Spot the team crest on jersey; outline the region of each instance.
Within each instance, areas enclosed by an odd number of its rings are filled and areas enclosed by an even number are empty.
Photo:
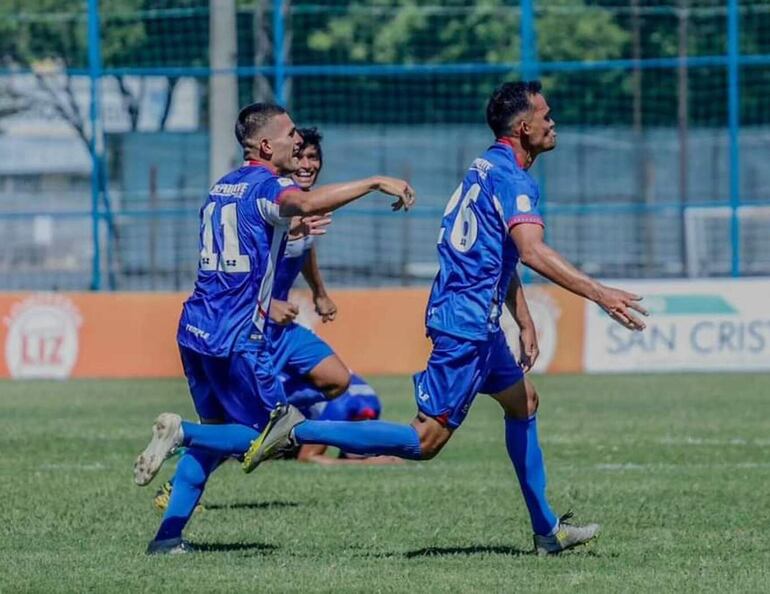
[[[278,184],[283,187],[287,187],[292,185],[295,182],[289,178],[283,177],[279,177],[278,180]]]
[[[41,294],[35,295],[13,305],[10,314],[4,321],[8,328],[5,347],[6,362],[10,375],[14,378],[41,378],[64,379],[69,377],[78,358],[79,348],[79,329],[82,323],[82,317],[78,309],[72,301],[62,295]]]
[[[521,194],[516,197],[516,203],[517,209],[521,212],[528,212],[532,210],[532,205],[531,200],[529,196],[525,194]]]

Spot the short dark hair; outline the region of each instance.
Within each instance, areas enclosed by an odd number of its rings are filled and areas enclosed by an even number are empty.
[[[242,108],[238,115],[235,126],[235,134],[239,144],[245,149],[247,148],[248,140],[256,136],[267,123],[271,119],[275,116],[282,114],[287,113],[286,109],[278,105],[270,103],[257,102]]]
[[[319,156],[319,160],[323,165],[323,154],[321,144],[323,137],[316,127],[309,127],[307,128],[299,128],[297,131],[303,139],[303,142],[300,148],[301,151],[310,146],[316,147]]]
[[[489,99],[486,110],[486,117],[487,123],[497,139],[510,133],[510,127],[513,120],[516,116],[532,108],[531,96],[541,93],[542,85],[539,80],[533,81],[524,81],[506,82],[496,89]]]

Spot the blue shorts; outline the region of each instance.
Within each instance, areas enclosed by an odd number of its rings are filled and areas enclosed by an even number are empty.
[[[273,365],[268,349],[264,348],[254,352],[233,352],[230,357],[216,357],[202,354],[180,345],[181,360],[197,414],[203,419],[222,419],[226,422],[252,426],[261,431],[267,421],[271,410],[277,405],[286,401],[282,385],[273,369]]]
[[[331,347],[309,329],[298,324],[294,323],[285,326],[270,325],[268,333],[274,367],[277,372],[283,372],[291,376],[304,377],[324,359],[335,354]]]
[[[497,331],[486,341],[472,341],[436,331],[431,330],[429,335],[433,343],[433,347],[426,370],[414,375],[415,396],[419,412],[436,419],[448,428],[455,429],[461,425],[477,393],[495,394],[522,380],[524,375],[509,348],[503,332]]]

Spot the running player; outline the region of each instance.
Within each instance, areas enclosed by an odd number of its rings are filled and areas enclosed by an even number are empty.
[[[286,217],[321,215],[309,224],[324,225],[326,214],[375,190],[397,197],[392,210],[410,207],[414,201],[412,188],[405,181],[381,176],[345,183],[325,185],[305,193],[290,179],[281,176],[297,169],[297,156],[302,140],[286,110],[273,104],[256,103],[241,109],[235,127],[236,137],[243,148],[245,163],[214,184],[201,211],[201,246],[198,275],[193,293],[184,304],[177,337],[183,365],[197,413],[202,421],[224,419],[227,424],[201,424],[185,421],[174,413],[162,413],[153,424],[153,437],[134,465],[134,480],[140,487],[149,483],[170,453],[182,445],[188,448],[180,460],[169,505],[155,538],[149,544],[147,553],[179,553],[189,549],[181,536],[209,476],[223,456],[242,455],[263,429],[272,408],[286,400],[275,374],[264,331],[271,298],[274,270],[285,249]]]
[[[464,419],[477,392],[490,394],[503,408],[507,450],[518,477],[533,527],[535,549],[539,554],[556,553],[591,540],[598,533],[599,525],[573,526],[555,515],[547,501],[545,468],[537,434],[538,394],[513,357],[498,323],[503,305],[508,306],[524,337],[535,334],[516,269],[518,260],[565,288],[600,305],[614,319],[633,331],[645,328],[631,310],[647,314],[638,304],[641,297],[603,285],[579,271],[544,243],[543,220],[538,209],[539,187],[528,171],[537,156],[556,147],[555,125],[539,82],[509,82],[497,89],[489,100],[486,115],[497,142],[474,162],[448,203],[442,221],[438,245],[440,267],[427,305],[426,326],[434,346],[426,370],[414,376],[418,413],[410,426],[375,420],[367,423],[334,423],[305,420],[295,408],[278,406],[271,415],[271,421],[243,458],[246,472],[288,447],[306,443],[321,443],[359,454],[388,454],[410,459],[431,459],[441,450]]]

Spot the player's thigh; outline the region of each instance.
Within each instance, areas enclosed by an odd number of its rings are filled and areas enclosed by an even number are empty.
[[[180,345],[180,357],[185,375],[196,412],[201,420],[220,420],[225,418],[225,412],[218,399],[211,381],[206,372],[205,356]]]
[[[507,343],[503,332],[498,332],[494,339],[489,358],[489,373],[480,391],[486,394],[491,394],[501,405],[507,417],[526,419],[537,411],[537,394],[532,384],[525,377],[523,371],[515,359]]]
[[[451,430],[456,429],[463,422],[474,399],[486,377],[488,360],[488,344],[481,342],[470,341],[441,333],[432,333],[433,348],[426,369],[414,376],[415,399],[419,412]]]
[[[230,422],[252,426],[261,429],[266,423],[271,410],[277,405],[286,401],[282,386],[274,371],[269,351],[265,348],[257,351],[234,352],[226,359],[209,362],[209,373],[217,379],[213,383],[219,401],[225,411],[225,418]]]
[[[350,384],[351,375],[349,370],[328,344],[310,330],[297,324],[293,324],[285,332],[281,355],[285,363],[282,370],[291,375],[308,378],[312,385],[323,391],[329,397],[335,397],[345,392]]]

